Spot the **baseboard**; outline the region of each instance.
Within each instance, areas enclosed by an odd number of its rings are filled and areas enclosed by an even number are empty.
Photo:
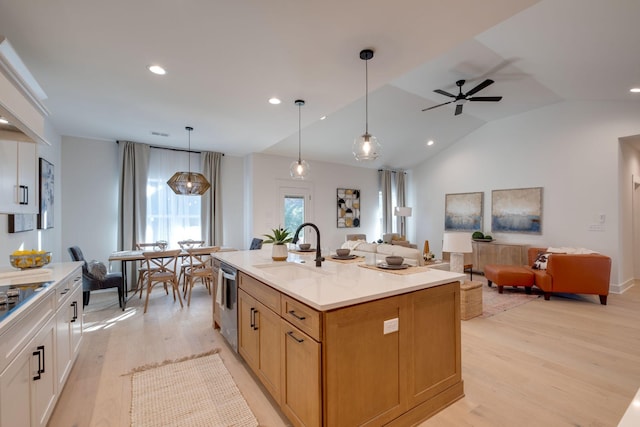
[[[621,294],[628,290],[629,289],[634,286],[635,279],[629,279],[619,284],[610,284],[609,292],[615,294]]]

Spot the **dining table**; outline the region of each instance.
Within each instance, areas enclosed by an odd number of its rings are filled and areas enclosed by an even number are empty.
[[[119,261],[121,264],[121,269],[123,276],[125,298],[129,291],[128,282],[127,263],[132,262],[138,262],[144,260],[143,250],[124,250],[120,251],[115,251],[111,253],[108,259],[109,263]],[[237,249],[222,246],[218,251],[221,252],[234,251]],[[188,252],[183,249],[180,255],[183,257],[188,256]],[[139,289],[135,289],[136,292]]]

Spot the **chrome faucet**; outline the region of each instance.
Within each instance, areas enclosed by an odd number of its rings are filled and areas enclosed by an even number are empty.
[[[316,267],[321,267],[322,260],[323,262],[325,258],[321,256],[321,252],[320,233],[318,228],[315,224],[307,222],[300,225],[295,232],[292,242],[294,244],[298,243],[299,238],[298,236],[300,231],[306,226],[309,226],[316,230],[317,237],[316,254],[315,263]]]

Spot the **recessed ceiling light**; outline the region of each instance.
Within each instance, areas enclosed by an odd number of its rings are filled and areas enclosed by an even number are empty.
[[[148,67],[149,71],[150,71],[155,74],[160,75],[164,75],[166,74],[166,70],[162,67],[158,65],[152,65]]]
[[[640,88],[638,87],[630,89],[630,92],[635,93],[640,93]]]
[[[9,121],[4,118],[5,117],[0,117],[0,123],[5,124],[9,124]]]
[[[271,98],[270,98],[268,102],[271,103],[269,104],[277,105],[281,103],[281,100],[279,98],[273,97]]]
[[[321,117],[320,116],[320,120],[324,120],[328,117],[326,115]]]
[[[434,141],[432,140],[428,140],[426,143],[427,146],[431,146],[434,145]]]

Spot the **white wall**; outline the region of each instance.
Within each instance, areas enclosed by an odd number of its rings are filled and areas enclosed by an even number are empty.
[[[49,146],[39,143],[37,147],[37,156],[44,158],[54,165],[54,228],[43,230],[38,230],[16,233],[8,233],[8,215],[0,213],[0,267],[10,267],[9,255],[17,249],[30,249],[47,250],[52,252],[52,262],[56,262],[64,259],[64,255],[60,249],[60,237],[62,233],[61,219],[62,215],[61,190],[60,178],[62,169],[60,151],[61,139],[53,127],[45,120],[44,138],[52,144]]]
[[[223,232],[223,245],[239,249],[248,249],[249,243],[245,237],[244,227],[245,219],[245,202],[244,198],[245,184],[244,158],[225,155],[221,161],[221,182],[222,186],[221,191]]]
[[[118,150],[116,142],[111,142],[72,137],[63,137],[62,146],[63,173],[62,178],[63,196],[62,226],[64,233],[62,237],[62,249],[65,253],[63,260],[70,260],[67,250],[71,246],[79,246],[87,260],[95,259],[106,263],[110,253],[117,249],[118,197],[119,168],[118,161]]]
[[[376,170],[314,161],[310,161],[311,171],[307,182],[313,187],[313,210],[311,222],[317,225],[321,234],[321,246],[334,250],[344,242],[346,234],[359,233],[366,234],[369,241],[380,238],[378,227],[378,176]],[[289,175],[289,165],[295,159],[261,154],[252,154],[250,162],[250,176],[252,191],[252,212],[247,216],[251,224],[248,230],[248,239],[267,233],[280,224],[280,204],[278,186],[292,181]],[[337,188],[348,188],[359,189],[361,193],[361,225],[357,228],[337,228]]]
[[[621,204],[618,193],[619,137],[638,134],[640,130],[640,103],[620,103],[564,102],[487,124],[414,170],[413,179],[415,187],[414,218],[421,216],[420,221],[414,221],[418,241],[428,239],[433,250],[440,254],[444,222],[444,199],[446,193],[484,192],[484,233],[491,233],[491,190],[543,186],[542,235],[496,233],[492,236],[501,241],[536,245],[586,247],[610,256],[613,262],[611,281],[615,285],[625,280],[632,270],[619,250],[619,238],[622,233],[619,213]],[[596,221],[595,217],[600,214],[606,214],[605,231],[589,231],[588,227]]]

